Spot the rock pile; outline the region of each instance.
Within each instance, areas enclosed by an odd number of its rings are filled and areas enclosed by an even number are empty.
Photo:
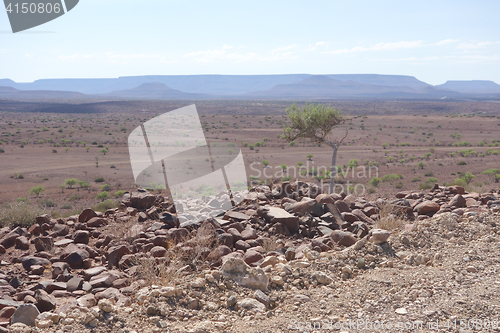
[[[100,213],[87,208],[79,215],[63,219],[53,219],[47,215],[39,216],[31,227],[6,227],[0,230],[0,332],[29,331],[29,327],[75,332],[74,326],[91,328],[101,325],[123,325],[128,314],[138,311],[147,316],[160,331],[171,318],[190,318],[199,311],[215,311],[223,307],[239,313],[263,313],[276,307],[284,299],[272,290],[297,290],[317,286],[327,286],[338,280],[348,280],[357,275],[358,271],[379,266],[393,267],[393,260],[376,261],[374,255],[394,252],[390,243],[392,238],[387,221],[393,219],[408,221],[394,242],[408,247],[419,239],[411,240],[404,235],[416,231],[418,224],[437,219],[441,215],[460,219],[500,211],[499,193],[466,193],[460,186],[444,187],[435,186],[431,192],[399,192],[394,200],[380,199],[373,201],[347,194],[322,194],[315,184],[286,182],[270,186],[260,185],[251,190],[241,204],[227,211],[221,208],[218,216],[207,216],[202,220],[198,219],[207,204],[214,206],[216,197],[208,197],[193,203],[186,197],[184,203],[199,212],[194,219],[180,218],[174,213],[180,208],[162,197],[142,190],[126,194],[119,208]],[[331,266],[339,269],[337,276],[315,264],[335,255],[346,256],[369,246],[373,253],[358,258],[354,255],[352,265]],[[396,257],[409,264],[429,264],[436,258],[424,254],[398,253]],[[296,293],[292,300],[297,304],[310,301],[309,295]],[[205,295],[208,291],[220,298],[215,300]],[[245,297],[235,294],[229,290],[241,290]]]

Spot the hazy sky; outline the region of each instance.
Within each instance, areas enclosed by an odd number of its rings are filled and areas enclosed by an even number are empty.
[[[5,9],[0,9],[0,78],[10,78],[21,83],[42,78],[112,77],[138,75],[214,74],[265,74],[306,73],[317,74],[366,73],[411,75],[430,84],[440,84],[448,80],[465,80],[478,79],[500,81],[500,1],[441,0],[425,1],[355,1],[234,0],[229,1],[146,0],[80,0],[79,4],[69,13],[53,21],[22,33],[12,34]]]

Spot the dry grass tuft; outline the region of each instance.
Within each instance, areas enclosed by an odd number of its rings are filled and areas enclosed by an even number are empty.
[[[209,263],[206,259],[206,255],[214,248],[218,245],[215,239],[215,229],[210,223],[204,223],[196,232],[194,237],[190,236],[176,240],[172,239],[169,243],[168,250],[164,258],[154,258],[148,253],[144,254],[136,260],[136,264],[140,266],[136,271],[137,277],[143,279],[150,285],[175,285],[186,274],[193,271],[200,271],[209,268]]]
[[[390,231],[396,231],[400,230],[407,220],[404,216],[406,216],[402,209],[390,204],[386,202],[379,208],[379,218],[376,224],[376,228],[378,228]]]
[[[21,225],[27,227],[29,227],[35,223],[35,218],[40,215],[46,214],[48,212],[46,210],[41,208],[37,205],[33,205],[27,202],[20,201],[6,204],[0,208],[0,226]]]

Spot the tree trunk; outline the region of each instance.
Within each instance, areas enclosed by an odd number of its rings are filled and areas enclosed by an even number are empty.
[[[329,190],[329,194],[332,194],[334,189],[335,181],[334,179],[336,171],[336,159],[338,147],[338,145],[334,145],[333,148],[332,162],[331,170],[330,185]]]

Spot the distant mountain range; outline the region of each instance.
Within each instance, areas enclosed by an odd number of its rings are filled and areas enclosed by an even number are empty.
[[[395,75],[359,74],[314,75],[306,74],[290,74],[288,75],[180,75],[120,77],[113,79],[43,79],[28,83],[17,83],[9,79],[0,79],[0,99],[115,99],[162,100],[253,99],[302,100],[319,99],[366,98],[466,99],[471,98],[500,98],[500,86],[492,81],[451,81],[435,86],[423,82],[411,76]]]

